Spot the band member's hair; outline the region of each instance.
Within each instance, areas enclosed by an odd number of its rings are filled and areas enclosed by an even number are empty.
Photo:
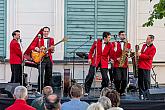
[[[44,30],[46,27],[50,32],[50,28],[46,26],[42,28]]]
[[[151,37],[150,38],[154,40],[155,36],[153,35],[147,35]]]
[[[16,31],[13,31],[12,35],[13,37],[17,34],[15,33],[18,32],[20,33],[20,30],[15,30]]]
[[[103,39],[108,37],[110,34],[111,36],[110,32],[103,32]]]
[[[122,34],[120,33],[125,33],[125,31],[119,31],[118,35]]]

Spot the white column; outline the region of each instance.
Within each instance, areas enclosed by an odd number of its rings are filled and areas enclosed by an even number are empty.
[[[128,39],[131,44],[133,51],[134,49],[134,47],[137,43],[137,36],[138,38],[137,33],[137,23],[138,25],[137,13],[138,9],[137,8],[137,4],[138,0],[128,0],[128,10],[127,25],[127,33]]]
[[[55,34],[54,32],[55,38],[55,43],[63,39],[64,37],[64,0],[54,0],[54,5],[55,3],[54,7],[55,5],[54,9],[56,12],[55,11],[54,16],[55,20],[54,18],[55,25],[54,30]],[[58,45],[55,47],[55,53],[53,58],[56,60],[63,60],[64,56],[64,43],[62,43]]]
[[[6,46],[7,44],[6,48],[7,46],[6,51],[7,56],[6,54],[7,59],[9,59],[9,45],[12,38],[12,33],[16,28],[17,30],[17,24],[16,26],[17,20],[17,12],[16,14],[17,10],[17,4],[16,6],[17,2],[16,0],[7,0],[7,34],[6,32],[7,37],[6,35],[7,40],[5,41],[7,41]]]

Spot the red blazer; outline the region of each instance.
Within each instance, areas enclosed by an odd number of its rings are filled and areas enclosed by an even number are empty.
[[[36,110],[36,109],[28,105],[27,104],[25,100],[23,100],[17,99],[14,103],[14,104],[10,106],[5,110]]]
[[[122,54],[121,43],[119,42],[117,42],[117,51],[114,50],[115,44],[115,42],[112,43],[112,49],[113,47],[112,51],[113,55],[112,58],[114,61],[114,65],[113,63],[114,68],[120,67],[119,66],[120,61],[117,60],[117,58],[120,58]],[[125,64],[124,62],[123,68],[127,68],[128,66],[128,59],[127,57]],[[128,43],[127,48],[130,49],[131,49],[131,45],[132,44]]]
[[[100,39],[99,38],[96,42],[95,40],[89,52],[88,59],[91,59],[92,63],[91,65],[98,67],[99,64],[101,64],[101,68],[108,68],[108,58],[110,54],[111,44],[109,43],[105,45],[103,52],[102,51],[102,40]],[[95,54],[96,53],[98,54]]]
[[[20,45],[16,39],[13,39],[10,43],[10,64],[21,64],[22,62],[22,52],[20,46]]]
[[[146,50],[143,49],[145,49],[147,45],[145,43],[142,47],[141,51],[141,55],[139,56],[138,67],[142,69],[150,70],[152,68],[152,64],[153,58],[156,52],[156,49],[154,45],[152,44],[149,46],[148,46]]]
[[[44,38],[41,38],[40,44],[41,43],[40,45],[39,42],[39,38],[37,36],[31,44],[30,49],[31,51],[36,49],[34,48],[36,47],[38,47],[41,46],[39,47],[44,46]],[[50,59],[52,62],[53,64],[52,55],[52,50],[48,50],[48,55],[50,58]],[[52,38],[50,38],[49,43],[49,47],[52,45],[54,45],[54,39]]]

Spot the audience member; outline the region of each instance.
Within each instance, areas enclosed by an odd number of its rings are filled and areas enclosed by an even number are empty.
[[[88,110],[104,110],[103,106],[99,103],[93,103],[90,105],[89,106],[87,109]]]
[[[106,96],[102,96],[102,97],[98,99],[98,101],[104,108],[104,110],[106,110],[112,107],[111,104],[111,100],[107,97]]]
[[[107,93],[106,96],[107,97],[111,100],[112,106],[113,107],[108,110],[123,110],[123,109],[119,107],[120,103],[120,97],[118,92],[114,90],[112,90],[112,91]]]
[[[44,110],[44,100],[48,95],[53,94],[53,90],[51,86],[45,86],[43,89],[43,96],[35,99],[35,100],[32,101],[31,106],[35,107],[37,110]]]
[[[83,88],[80,86],[82,85],[76,84],[72,86],[70,92],[71,97],[71,101],[63,103],[61,107],[61,110],[86,110],[89,105],[88,103],[81,101],[80,100],[80,99],[83,94]]]
[[[12,105],[5,110],[36,110],[36,109],[30,106],[26,103],[26,99],[28,98],[28,93],[27,88],[26,88],[23,86],[17,86],[14,91],[14,95],[13,95],[16,100],[13,105]]]
[[[59,97],[55,94],[52,94],[48,96],[45,100],[45,105],[44,103],[45,107],[45,110],[60,110],[61,106]]]
[[[101,97],[106,95],[107,93],[108,92],[113,91],[107,87],[105,87],[101,90],[100,97]]]

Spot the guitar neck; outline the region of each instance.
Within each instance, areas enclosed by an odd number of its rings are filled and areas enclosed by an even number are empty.
[[[62,40],[58,42],[53,45],[54,46],[55,46],[61,43],[62,42],[64,41]]]
[[[64,41],[62,40],[58,42],[53,45],[54,46],[55,46],[61,43],[62,42]],[[49,46],[47,49],[46,48],[44,52],[46,53],[50,48]]]

